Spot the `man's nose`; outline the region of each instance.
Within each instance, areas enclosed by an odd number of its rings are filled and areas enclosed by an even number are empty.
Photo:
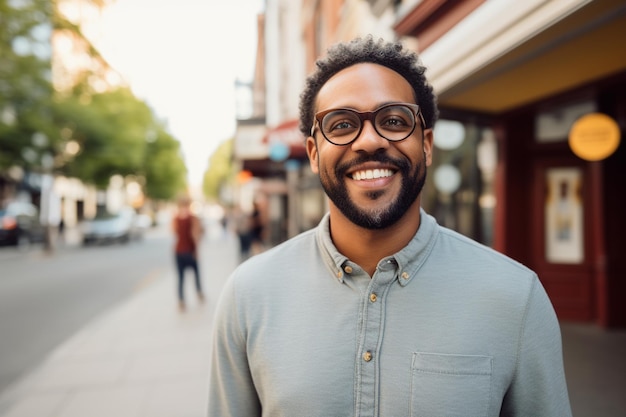
[[[364,120],[361,131],[356,139],[351,145],[353,150],[370,153],[375,153],[382,149],[385,149],[389,147],[389,141],[380,135],[376,130],[371,120]]]

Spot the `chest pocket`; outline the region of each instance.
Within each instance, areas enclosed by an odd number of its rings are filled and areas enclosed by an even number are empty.
[[[491,381],[492,373],[492,358],[488,356],[443,354],[415,352],[412,359],[411,380],[411,394],[410,417],[480,417],[487,416],[490,402]]]

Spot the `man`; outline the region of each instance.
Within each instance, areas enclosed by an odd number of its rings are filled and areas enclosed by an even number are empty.
[[[311,169],[317,174],[330,200],[329,211],[318,227],[243,263],[230,278],[223,291],[216,318],[209,402],[209,416],[286,416],[293,417],[388,416],[571,416],[563,367],[559,327],[553,308],[534,272],[508,258],[439,225],[420,208],[420,194],[433,151],[433,127],[437,114],[435,99],[416,55],[394,43],[376,42],[370,37],[332,47],[307,82],[300,104],[301,130],[307,135],[306,144]]]

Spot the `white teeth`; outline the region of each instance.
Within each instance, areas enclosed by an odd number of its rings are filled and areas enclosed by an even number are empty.
[[[386,177],[393,175],[392,171],[388,169],[375,169],[371,170],[358,171],[352,174],[352,178],[355,180],[376,179]]]

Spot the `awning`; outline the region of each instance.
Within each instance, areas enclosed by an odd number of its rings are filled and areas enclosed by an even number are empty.
[[[268,144],[270,155],[270,159],[277,161],[289,159],[306,159],[305,138],[299,129],[299,120],[295,119],[291,119],[280,124],[269,130],[263,139],[263,143]]]

